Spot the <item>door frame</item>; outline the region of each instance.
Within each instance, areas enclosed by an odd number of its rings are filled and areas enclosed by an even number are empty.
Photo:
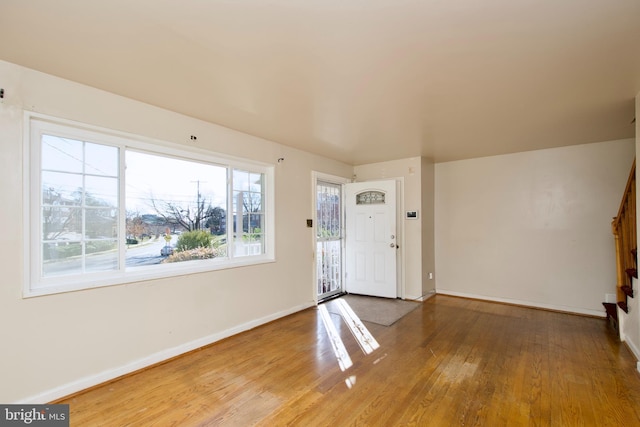
[[[317,210],[316,189],[317,181],[320,180],[337,184],[345,184],[353,182],[375,181],[383,179],[396,180],[396,214],[397,242],[400,242],[400,247],[397,251],[396,267],[397,283],[397,294],[399,299],[405,299],[406,289],[406,285],[405,281],[406,275],[405,239],[404,194],[404,177],[394,177],[370,179],[359,181],[316,171],[312,171],[311,188],[311,217],[313,220],[311,249],[313,254],[311,262],[312,275],[311,286],[312,300],[317,306],[318,302],[317,287],[316,255],[317,244],[315,219]],[[344,229],[345,199],[345,192],[342,191],[342,225]],[[344,264],[345,260],[344,247],[345,237],[342,244],[342,253],[343,271],[342,284],[344,287],[344,275],[345,271]]]
[[[404,249],[405,251],[405,218],[404,214],[405,210],[404,205],[404,177],[397,177],[393,178],[388,178],[396,181],[396,218],[397,240],[400,244],[400,248],[396,251],[397,255],[396,261],[397,277],[397,294],[400,299],[405,299],[405,291],[406,287],[405,280],[405,263],[406,259]]]
[[[397,298],[405,300],[405,276],[405,236],[404,197],[404,177],[392,177],[384,179],[394,180],[396,184],[396,241],[400,245],[396,253],[396,272],[397,294]],[[381,180],[384,178],[377,178],[370,181],[376,181]]]
[[[312,290],[313,300],[316,305],[318,304],[318,298],[317,289],[318,285],[317,264],[317,226],[316,222],[317,204],[317,185],[318,181],[322,181],[343,186],[351,181],[350,179],[338,176],[331,175],[316,171],[312,171],[311,189],[312,215],[309,217],[313,220],[312,232],[312,251],[313,255],[312,260]],[[343,267],[341,274],[341,287],[344,291],[344,264],[345,260],[344,247],[345,239],[341,238],[341,262]],[[344,237],[344,191],[341,191],[342,198],[341,203],[341,232]]]

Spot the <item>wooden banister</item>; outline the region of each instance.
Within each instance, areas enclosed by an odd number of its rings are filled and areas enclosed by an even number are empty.
[[[637,245],[636,222],[636,191],[635,168],[635,160],[634,160],[619,209],[618,214],[612,221],[612,231],[615,237],[616,257],[617,281],[617,297],[618,305],[626,311],[627,298],[629,294],[628,289],[631,288],[631,277],[637,277]]]

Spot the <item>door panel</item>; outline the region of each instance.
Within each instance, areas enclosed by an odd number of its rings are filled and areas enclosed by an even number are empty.
[[[392,180],[345,184],[346,233],[345,237],[346,259],[345,263],[346,273],[345,283],[347,292],[359,294],[393,298],[397,297],[396,270],[396,183]]]

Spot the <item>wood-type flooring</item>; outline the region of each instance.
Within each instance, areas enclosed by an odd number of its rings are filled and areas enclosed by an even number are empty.
[[[435,295],[390,327],[363,323],[380,346],[366,355],[340,315],[328,314],[336,334],[332,339],[318,307],[307,309],[163,363],[59,401],[70,404],[71,426],[352,426],[640,426],[640,378],[633,355],[604,319],[588,317],[461,298]],[[340,355],[345,370],[341,370],[335,350],[342,347],[346,354]]]

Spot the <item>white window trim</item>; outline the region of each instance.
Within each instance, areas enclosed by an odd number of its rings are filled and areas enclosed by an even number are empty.
[[[149,138],[32,112],[24,111],[23,150],[23,188],[24,268],[23,298],[32,297],[150,280],[267,263],[275,262],[275,165],[221,154],[210,151]],[[229,167],[229,176],[234,168],[264,174],[264,220],[266,231],[264,235],[264,253],[259,255],[235,257],[229,252],[227,257],[222,259],[200,260],[140,267],[124,267],[125,250],[125,192],[124,157],[127,149],[135,150]],[[41,264],[40,245],[40,188],[40,173],[39,150],[33,150],[33,132],[43,128],[58,129],[66,136],[102,144],[119,146],[120,150],[119,238],[121,270],[113,272],[56,277],[42,281],[38,270]],[[232,181],[227,179],[227,213],[231,212]]]

